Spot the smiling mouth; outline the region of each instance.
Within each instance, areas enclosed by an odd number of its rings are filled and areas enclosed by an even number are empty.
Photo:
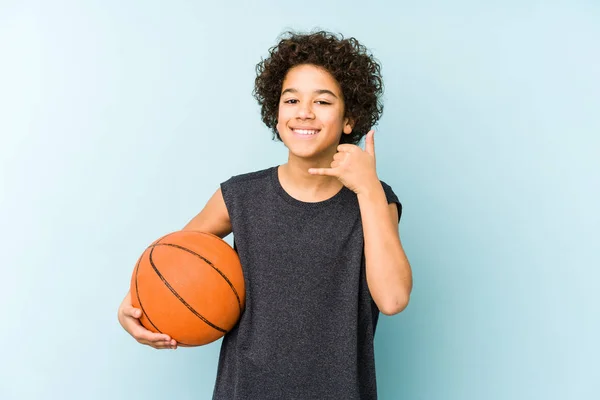
[[[300,129],[292,128],[291,130],[296,134],[304,136],[311,136],[315,135],[320,132],[320,129]]]

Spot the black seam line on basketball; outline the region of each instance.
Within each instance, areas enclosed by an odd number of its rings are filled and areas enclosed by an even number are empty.
[[[139,295],[138,286],[138,279],[137,281],[138,276],[139,266],[141,259],[144,256],[142,255],[138,261],[135,268],[135,291],[138,302],[142,311],[146,316],[147,319],[150,323],[157,331],[158,333],[165,334],[153,323],[148,314],[145,310],[142,303],[141,299]],[[191,345],[178,341],[177,340],[177,344],[183,345],[185,346],[189,346]]]
[[[228,333],[226,330],[212,323],[194,309],[190,304],[186,302],[168,282],[160,272],[153,262],[152,255],[154,250],[157,245],[152,245],[149,256],[149,260],[152,267],[158,276],[163,282],[165,285],[181,303],[185,305],[191,312],[203,321],[208,325],[217,330],[224,333]]]
[[[139,266],[141,259],[144,256],[142,255],[138,261],[136,265],[135,272],[135,291],[138,302],[142,311],[146,316],[151,325],[160,333],[162,334],[163,333],[152,321],[149,317],[144,308],[139,294],[138,285],[138,276]]]
[[[157,243],[149,247],[164,246],[169,246],[177,248],[183,250],[200,258],[208,264],[217,272],[218,272],[227,283],[230,287],[234,294],[237,300],[239,309],[241,315],[242,311],[242,307],[240,298],[233,284],[223,272],[215,266],[212,262],[201,255],[191,250],[181,246],[175,244],[167,243]]]

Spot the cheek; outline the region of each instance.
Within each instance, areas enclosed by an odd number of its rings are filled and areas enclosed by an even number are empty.
[[[334,115],[330,114],[328,115],[323,117],[322,121],[326,124],[333,127],[337,128],[341,128],[343,124],[343,118],[340,118],[340,116],[336,114]]]
[[[278,109],[277,120],[276,128],[278,132],[282,132],[282,130],[286,129],[288,123],[295,118],[295,111],[290,107],[284,107],[280,106]]]
[[[322,111],[318,114],[319,118],[322,122],[332,126],[342,126],[344,119],[343,111],[337,107],[333,107],[329,106],[329,107],[319,110]]]

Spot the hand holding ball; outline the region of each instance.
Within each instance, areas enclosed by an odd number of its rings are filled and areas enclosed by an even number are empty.
[[[222,239],[209,233],[194,231],[177,231],[158,239],[145,250],[139,259],[132,274],[131,285],[131,296],[132,306],[142,310],[140,321],[147,330],[168,334],[181,346],[198,346],[210,343],[220,338],[233,328],[238,321],[245,306],[245,285],[241,263],[234,249]]]

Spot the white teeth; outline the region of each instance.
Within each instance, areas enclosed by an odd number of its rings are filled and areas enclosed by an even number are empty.
[[[299,134],[306,135],[313,135],[319,132],[315,130],[307,130],[297,129],[293,129],[294,132]]]

